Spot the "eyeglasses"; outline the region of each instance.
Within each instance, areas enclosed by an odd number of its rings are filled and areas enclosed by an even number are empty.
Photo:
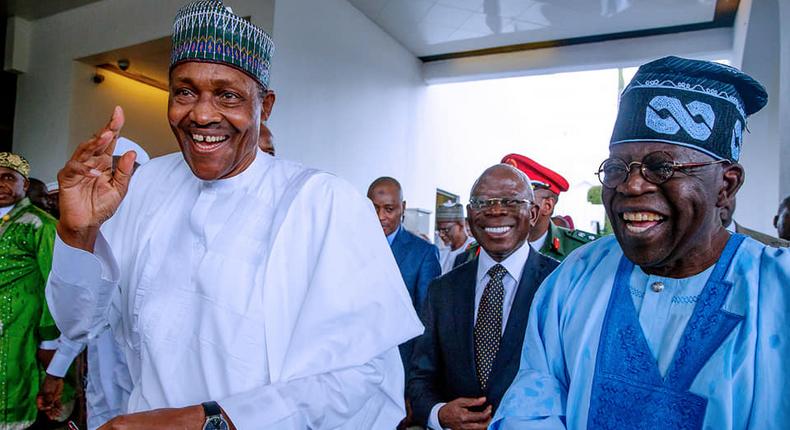
[[[524,204],[531,204],[532,202],[527,199],[501,198],[480,199],[472,198],[469,203],[470,208],[477,210],[487,210],[498,204],[501,207],[509,210],[513,210]]]
[[[670,154],[662,151],[646,154],[641,162],[635,161],[628,163],[618,158],[610,158],[603,161],[596,173],[601,184],[606,187],[612,189],[625,182],[628,178],[633,167],[638,165],[641,175],[649,182],[658,185],[663,184],[673,177],[676,171],[680,171],[687,174],[690,169],[713,165],[723,163],[729,163],[729,160],[719,160],[708,162],[686,163],[676,163]]]
[[[457,224],[450,225],[452,226],[441,228],[436,228],[436,231],[441,234],[448,234],[453,228],[457,226]]]

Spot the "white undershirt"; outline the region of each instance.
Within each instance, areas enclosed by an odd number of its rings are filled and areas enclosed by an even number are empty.
[[[12,211],[15,206],[15,203],[14,205],[10,205],[5,207],[0,208],[0,217],[2,217],[9,213],[11,211]]]

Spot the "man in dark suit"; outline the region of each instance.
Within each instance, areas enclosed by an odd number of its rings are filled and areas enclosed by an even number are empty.
[[[425,299],[430,282],[441,274],[437,247],[431,244],[403,228],[401,224],[406,206],[400,184],[396,179],[389,177],[381,177],[372,182],[366,196],[372,201],[381,224],[416,310],[419,311]],[[413,342],[409,341],[401,346],[401,354],[407,371],[407,364],[411,353]]]
[[[533,250],[527,240],[538,216],[538,206],[533,204],[534,197],[528,176],[510,165],[498,164],[486,170],[472,188],[467,218],[471,232],[481,247],[479,256],[432,282],[421,317],[426,328],[425,333],[416,340],[407,387],[407,395],[413,410],[414,423],[436,429],[486,429],[501,399],[517,372],[531,301],[542,280],[558,265],[556,261]]]

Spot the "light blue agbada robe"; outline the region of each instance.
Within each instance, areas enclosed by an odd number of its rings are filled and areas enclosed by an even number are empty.
[[[690,278],[676,279],[648,275],[627,261],[613,235],[596,241],[573,253],[544,282],[534,298],[522,354],[520,369],[493,419],[490,429],[648,429],[790,429],[790,250],[767,247],[742,235],[733,235],[718,265]]]

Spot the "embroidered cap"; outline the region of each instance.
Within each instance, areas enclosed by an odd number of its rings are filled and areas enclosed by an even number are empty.
[[[642,65],[620,97],[619,111],[609,146],[630,142],[661,142],[693,148],[718,159],[737,161],[740,156],[747,117],[763,108],[767,102],[767,92],[759,82],[734,67],[713,62],[675,57],[666,57]]]
[[[448,202],[438,207],[437,206],[436,219],[437,222],[449,221],[460,221],[464,220],[464,209],[462,204],[458,203]]]
[[[30,170],[30,164],[25,158],[20,155],[10,152],[0,152],[0,167],[8,168],[17,172],[21,174],[26,180],[29,176]]]
[[[173,29],[170,69],[179,64],[187,61],[210,62],[228,65],[246,73],[267,89],[269,84],[269,70],[274,47],[271,37],[263,30],[241,17],[234,14],[231,9],[224,6],[221,0],[197,0],[180,9],[176,16]]]
[[[537,189],[541,188],[548,189],[556,194],[569,190],[569,184],[563,176],[527,157],[519,154],[509,154],[502,158],[501,163],[508,164],[522,171],[530,178],[531,184],[533,189]]]

